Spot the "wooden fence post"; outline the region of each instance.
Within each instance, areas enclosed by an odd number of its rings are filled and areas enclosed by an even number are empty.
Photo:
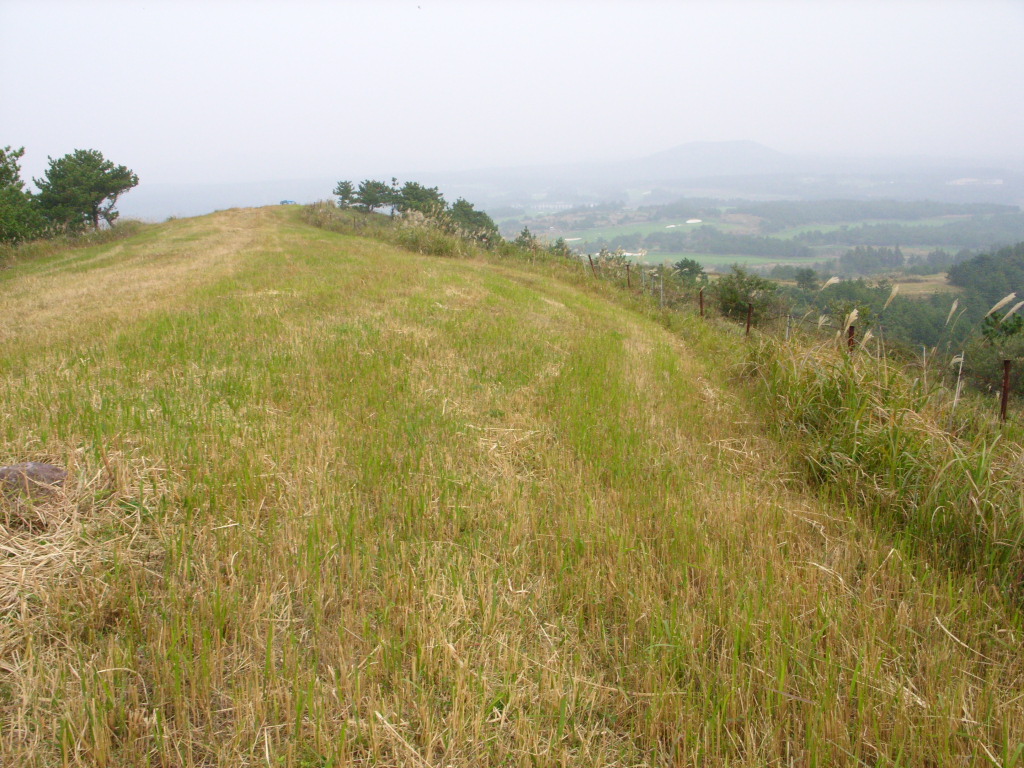
[[[851,324],[848,329],[847,334],[847,346],[849,351],[852,352],[855,347],[855,326]]]
[[[589,260],[592,271],[594,277],[597,278],[597,275],[595,266],[592,258],[590,254],[588,254],[588,260]]]
[[[627,279],[627,288],[631,291],[631,286],[630,265],[627,261],[626,265]]]
[[[752,303],[748,303],[748,307],[746,321],[746,328],[745,335],[749,336],[751,327],[752,319],[752,312],[753,310]]]
[[[699,293],[699,301],[700,317],[703,319],[705,315],[704,310],[704,289],[705,288],[701,287]]]

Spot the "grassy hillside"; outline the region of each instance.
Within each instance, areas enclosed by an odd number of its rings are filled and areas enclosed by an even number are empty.
[[[117,243],[40,258],[0,272],[0,379],[0,463],[38,459],[68,466],[73,476],[61,494],[31,502],[5,497],[0,522],[0,763],[5,765],[250,766],[1020,765],[1024,743],[1020,609],[1005,589],[912,552],[852,506],[810,492],[741,383],[744,341],[724,328],[679,315],[670,330],[607,285],[551,267],[481,259],[440,259],[306,226],[294,210],[260,208],[169,222]]]

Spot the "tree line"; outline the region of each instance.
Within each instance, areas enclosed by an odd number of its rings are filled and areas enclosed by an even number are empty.
[[[899,243],[927,244],[934,248],[941,246],[961,250],[1020,240],[1024,235],[1024,213],[1002,213],[983,219],[961,219],[938,225],[885,223],[845,226],[829,231],[813,230],[785,238],[772,235],[752,235],[725,232],[710,224],[703,224],[692,229],[648,233],[630,233],[608,238],[597,238],[587,241],[592,248],[614,250],[620,248],[631,251],[643,249],[654,252],[675,253],[684,252],[749,255],[783,259],[809,259],[815,255],[814,247],[849,245],[857,251],[846,256],[849,263],[840,266],[849,273],[866,274],[905,267],[904,259],[899,250]]]
[[[48,158],[49,164],[42,178],[33,179],[37,192],[27,190],[21,176],[20,160],[25,149],[6,146],[0,149],[0,243],[16,243],[58,233],[75,233],[113,225],[119,214],[115,207],[118,197],[138,184],[138,176],[124,165],[116,165],[96,150],[77,150],[58,158]]]
[[[1019,241],[1024,235],[1024,214],[1018,212],[1012,213],[999,213],[980,218],[959,219],[940,224],[922,224],[880,223],[845,226],[829,231],[813,230],[800,233],[793,237],[793,241],[809,246],[825,246],[836,245],[891,246],[895,243],[910,243],[959,248],[991,247],[995,244]]]
[[[828,200],[788,200],[757,202],[742,201],[735,204],[731,212],[756,216],[764,222],[766,230],[772,231],[818,223],[850,223],[869,220],[916,220],[934,218],[942,216],[974,216],[992,214],[1015,214],[1020,212],[1016,206],[978,203],[963,204],[929,201],[868,200],[832,199]]]
[[[475,209],[472,203],[460,198],[449,205],[437,187],[428,187],[415,181],[407,181],[400,186],[397,178],[392,177],[390,184],[381,180],[365,179],[356,186],[352,181],[344,180],[338,182],[333,192],[337,199],[335,204],[342,209],[353,208],[369,213],[388,208],[394,214],[418,214],[454,232],[458,232],[479,243],[492,246],[501,240],[498,227],[486,212]]]
[[[622,249],[632,251],[643,249],[654,252],[671,253],[688,252],[721,254],[725,255],[742,254],[784,259],[805,259],[813,256],[813,251],[805,245],[788,240],[765,236],[740,234],[725,232],[712,225],[703,224],[687,231],[655,232],[647,234],[631,233],[608,238],[598,238],[587,241],[591,248],[613,250]]]

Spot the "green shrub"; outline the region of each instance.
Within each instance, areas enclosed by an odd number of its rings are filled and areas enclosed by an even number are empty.
[[[720,278],[714,285],[713,291],[720,310],[724,316],[736,318],[745,318],[748,312],[748,308],[752,306],[752,322],[756,324],[763,322],[770,314],[775,304],[777,284],[769,280],[750,273],[738,265],[733,265],[730,273]]]

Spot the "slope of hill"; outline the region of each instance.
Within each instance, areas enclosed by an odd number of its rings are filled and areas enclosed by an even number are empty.
[[[14,266],[0,273],[1,338],[2,461],[49,460],[71,469],[65,489],[30,502],[4,496],[0,533],[6,559],[0,572],[0,763],[12,765],[595,765],[1014,765],[1023,751],[1021,613],[1014,603],[974,578],[913,558],[847,508],[807,492],[745,398],[727,354],[740,342],[722,330],[682,317],[676,334],[617,299],[608,286],[519,263],[431,258],[305,226],[295,210],[259,208],[161,224],[130,240]]]

